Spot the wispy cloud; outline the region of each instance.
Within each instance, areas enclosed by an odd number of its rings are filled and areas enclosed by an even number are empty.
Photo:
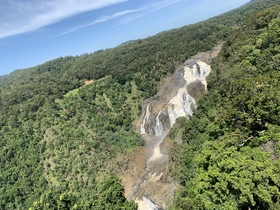
[[[119,12],[118,12],[112,15],[101,16],[101,17],[91,22],[84,24],[71,28],[60,34],[55,37],[60,36],[73,32],[74,32],[80,29],[84,28],[100,23],[116,18],[129,14],[137,12],[139,10],[127,10]]]
[[[55,23],[72,16],[81,13],[102,8],[123,2],[130,1],[128,0],[63,0],[27,0],[23,1],[19,0],[1,0],[0,10],[1,14],[0,19],[0,39],[2,38],[24,33],[36,30],[48,25]],[[105,16],[103,21],[107,21]]]
[[[138,18],[140,18],[149,14],[157,11],[172,5],[182,0],[159,0],[159,1],[147,4],[148,5],[143,5],[142,7],[138,8],[138,11],[143,11],[140,13],[138,13],[134,15],[127,16],[120,21],[120,24],[126,24]]]
[[[147,4],[145,4],[136,8],[115,13],[111,15],[102,16],[99,18],[93,21],[83,24],[70,28],[59,34],[48,38],[53,38],[65,35],[69,33],[71,33],[90,26],[117,18],[122,17],[119,21],[119,25],[127,24],[128,23],[136,19],[157,11],[176,3],[182,0],[158,0],[155,2],[150,2]]]

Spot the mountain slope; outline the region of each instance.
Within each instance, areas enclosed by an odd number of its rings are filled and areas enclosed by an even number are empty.
[[[116,208],[136,209],[135,204],[127,202],[124,198],[120,180],[106,174],[126,169],[124,156],[137,146],[142,145],[143,141],[135,131],[135,121],[140,115],[141,109],[141,102],[146,98],[155,94],[163,78],[170,74],[189,57],[199,52],[208,50],[225,39],[243,24],[241,19],[246,15],[264,7],[279,4],[279,1],[254,1],[239,9],[221,16],[196,24],[165,32],[155,36],[114,48],[80,56],[59,58],[38,66],[25,70],[16,71],[7,76],[0,78],[0,141],[1,145],[0,150],[0,203],[1,209],[27,209],[32,206],[38,209],[56,208],[60,206],[86,209],[95,207],[109,209]],[[219,83],[227,79],[227,73],[218,80]],[[85,86],[85,81],[94,81]]]
[[[244,22],[244,26],[231,35],[227,40],[219,56],[212,66],[214,70],[209,79],[209,93],[200,100],[198,110],[190,121],[186,121],[183,132],[184,144],[174,148],[171,158],[175,177],[177,177],[182,186],[175,199],[172,209],[279,209],[280,205],[279,195],[280,183],[279,167],[280,113],[279,77],[280,35],[280,22],[279,15],[280,7],[278,6],[257,13],[248,17]]]

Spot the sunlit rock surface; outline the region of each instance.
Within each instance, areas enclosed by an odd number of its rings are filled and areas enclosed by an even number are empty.
[[[172,76],[166,79],[165,84],[161,87],[156,96],[148,99],[143,102],[141,122],[139,126],[139,133],[145,138],[146,142],[147,156],[137,158],[145,158],[146,162],[146,167],[141,171],[137,170],[138,178],[133,181],[132,187],[126,188],[126,195],[129,200],[135,200],[139,206],[138,210],[146,210],[165,209],[167,201],[173,197],[177,185],[175,181],[168,176],[168,153],[162,151],[164,139],[178,118],[183,117],[191,118],[197,106],[196,101],[207,89],[207,85],[206,78],[209,74],[211,70],[210,63],[213,57],[218,54],[220,47],[218,47],[212,51],[201,53],[188,60],[174,72]],[[127,179],[125,174],[123,180]],[[126,185],[125,180],[123,185]],[[128,174],[128,176],[134,174]]]
[[[158,136],[168,132],[172,127],[176,121],[180,117],[187,117],[192,116],[193,112],[196,107],[196,101],[197,95],[201,95],[207,88],[206,78],[209,74],[211,69],[210,65],[206,64],[206,63],[199,60],[192,66],[184,66],[177,70],[178,72],[173,76],[175,77],[182,76],[178,78],[173,78],[174,81],[180,81],[181,86],[177,86],[175,95],[166,103],[161,102],[161,97],[156,97],[159,99],[153,99],[149,101],[145,108],[145,114],[142,121],[140,133],[143,135],[153,135]],[[158,110],[154,110],[153,106],[159,107],[160,102],[162,107]],[[178,84],[170,84],[171,86],[175,86]],[[168,89],[167,87],[164,88]]]

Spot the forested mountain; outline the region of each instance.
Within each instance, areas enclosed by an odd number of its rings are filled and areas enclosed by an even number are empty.
[[[244,25],[228,37],[219,56],[213,64],[213,72],[209,79],[209,92],[199,102],[200,106],[190,121],[186,121],[183,127],[183,134],[184,144],[173,148],[172,156],[173,174],[181,184],[181,188],[177,193],[172,209],[280,209],[279,191],[280,187],[280,142],[280,67],[279,63],[280,49],[280,21],[279,17],[280,5],[272,8],[255,13],[244,20]]]
[[[279,6],[266,10],[262,9],[280,4],[280,0],[253,1],[238,9],[203,22],[164,32],[152,37],[127,43],[114,48],[74,57],[59,58],[29,69],[15,71],[7,76],[0,77],[0,209],[137,209],[136,204],[125,199],[120,179],[115,175],[126,167],[124,157],[136,147],[144,144],[142,137],[135,131],[135,122],[139,117],[142,109],[141,104],[144,99],[155,94],[162,80],[170,74],[189,57],[199,52],[209,50],[217,44],[224,42],[223,50],[212,66],[214,70],[209,79],[210,83],[209,92],[200,100],[198,110],[192,119],[183,123],[183,146],[174,146],[170,161],[170,170],[181,185],[171,208],[176,209],[196,208],[200,209],[241,208],[277,209],[279,202],[279,145],[279,85]],[[173,130],[171,134],[176,135],[177,130]]]

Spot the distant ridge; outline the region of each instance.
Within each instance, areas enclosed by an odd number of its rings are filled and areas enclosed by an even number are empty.
[[[117,47],[78,56],[61,57],[31,68],[15,71],[0,78],[0,209],[55,209],[59,208],[70,209],[119,209],[136,210],[135,204],[124,199],[124,190],[118,175],[129,169],[128,162],[133,153],[142,148],[144,142],[141,136],[136,132],[145,99],[152,97],[157,101],[157,92],[164,83],[187,59],[200,52],[204,52],[221,43],[225,44],[213,67],[213,73],[209,78],[209,91],[193,116],[195,121],[187,121],[180,119],[177,130],[172,130],[169,136],[181,136],[184,143],[193,141],[192,145],[180,146],[173,153],[170,172],[183,185],[187,184],[186,179],[199,171],[191,170],[179,170],[191,166],[191,160],[198,150],[201,156],[193,161],[210,160],[206,155],[223,154],[230,161],[230,154],[239,154],[235,157],[249,157],[250,163],[255,163],[249,154],[260,154],[257,144],[254,153],[240,154],[245,148],[249,149],[250,142],[262,143],[268,139],[277,139],[279,116],[280,99],[279,92],[279,71],[272,74],[260,74],[262,70],[278,69],[279,55],[267,56],[279,49],[275,39],[275,48],[269,48],[269,41],[279,36],[276,22],[267,22],[270,31],[267,33],[266,22],[271,19],[254,18],[257,11],[261,15],[266,15],[260,9],[280,4],[280,0],[261,0],[251,2],[240,8],[205,21],[160,33],[144,39],[125,42]],[[184,197],[202,191],[198,190],[192,194],[188,194],[182,190],[174,200],[179,209],[184,209],[193,203]],[[192,166],[204,166],[205,173],[194,177],[198,184],[188,189],[191,190],[201,186],[198,178],[204,178],[209,164],[196,164]],[[272,165],[269,158],[261,153],[260,159],[268,166],[270,174],[277,169]],[[221,152],[208,152],[208,145],[201,146],[208,135],[212,138],[211,149],[219,148]],[[264,30],[253,31],[248,40],[244,35],[252,30],[255,20],[260,21],[258,27],[265,26]],[[221,144],[225,139],[238,149],[232,153],[227,148],[223,149]],[[231,186],[231,192],[238,192],[239,186],[245,179],[236,179],[235,186]],[[271,191],[278,192],[273,183],[279,183],[279,173],[272,174],[278,179],[267,182],[272,185]],[[219,142],[215,142],[217,135],[228,134]],[[242,73],[258,75],[245,80]],[[244,164],[231,162],[242,170]],[[219,199],[227,195],[220,190],[221,194],[214,199]],[[209,202],[208,196],[198,197],[205,199],[205,205]],[[194,153],[186,157],[189,147]],[[223,170],[231,170],[226,163]],[[227,129],[226,123],[232,126],[232,130]],[[237,81],[230,73],[236,73]],[[267,147],[271,147],[274,143],[268,142]],[[86,86],[85,81],[94,81]],[[270,194],[263,193],[266,199]],[[261,162],[256,168],[262,168]],[[279,199],[278,195],[271,200]],[[220,185],[226,189],[228,185]],[[256,38],[256,32],[261,34]],[[212,171],[213,177],[217,171]],[[233,202],[243,199],[233,199]],[[204,135],[205,130],[210,131]],[[233,64],[235,68],[229,68]]]
[[[135,39],[137,40],[132,40],[126,41],[122,43],[119,45],[117,46],[124,46],[135,43],[136,42],[142,39]]]

